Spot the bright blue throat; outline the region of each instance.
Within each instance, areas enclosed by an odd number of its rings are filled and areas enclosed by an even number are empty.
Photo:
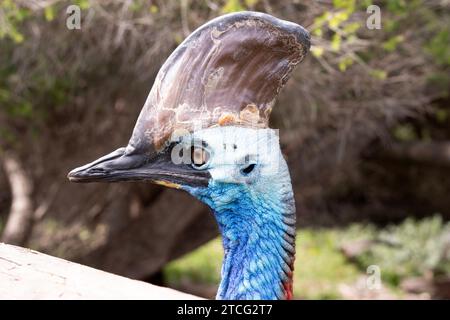
[[[188,189],[189,192],[210,206],[213,210],[223,238],[224,258],[222,269],[222,278],[216,299],[292,299],[292,276],[295,251],[295,208],[289,173],[276,177],[276,181],[258,181],[257,185],[218,183],[211,181],[207,189]]]

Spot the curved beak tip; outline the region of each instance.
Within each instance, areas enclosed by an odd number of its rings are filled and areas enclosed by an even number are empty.
[[[125,148],[120,148],[94,161],[83,166],[78,167],[72,170],[67,174],[67,178],[72,182],[92,182],[99,181],[99,178],[107,177],[108,171],[105,166],[114,161],[114,160],[120,158],[124,154]]]
[[[82,172],[81,167],[79,167],[72,170],[67,174],[67,178],[72,182],[80,182],[83,178],[83,174],[80,172]]]
[[[68,180],[72,182],[76,182],[77,179],[74,173],[74,170],[73,170],[71,171],[67,174],[67,176]]]

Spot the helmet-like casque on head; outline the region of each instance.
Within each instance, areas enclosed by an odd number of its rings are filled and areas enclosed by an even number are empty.
[[[310,41],[308,32],[301,26],[266,14],[253,12],[239,12],[218,17],[197,29],[177,47],[160,69],[152,88],[138,119],[128,146],[84,166],[73,170],[68,174],[71,180],[77,182],[155,179],[148,173],[157,174],[158,164],[151,165],[151,159],[155,159],[154,155],[162,152],[169,144],[173,135],[216,126],[226,126],[230,125],[260,128],[268,127],[269,117],[277,95],[288,79],[294,67],[301,62],[309,49]],[[164,171],[159,173],[159,179],[171,173]]]

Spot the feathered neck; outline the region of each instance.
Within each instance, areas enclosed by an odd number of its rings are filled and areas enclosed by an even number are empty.
[[[292,276],[295,251],[295,215],[291,212],[277,212],[261,204],[259,208],[248,206],[229,208],[214,212],[222,234],[224,253],[224,259],[222,269],[222,280],[217,295],[217,299],[288,299],[292,297]]]
[[[295,207],[289,173],[282,175],[271,181],[260,181],[258,189],[244,184],[235,184],[211,182],[209,187],[206,191],[192,193],[197,197],[209,205],[213,210],[222,235],[224,251],[224,259],[222,269],[222,278],[216,299],[292,299],[292,277],[295,252]]]

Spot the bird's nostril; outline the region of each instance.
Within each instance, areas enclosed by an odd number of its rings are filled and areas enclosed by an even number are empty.
[[[90,171],[87,172],[95,174],[96,173],[105,173],[108,171],[103,168],[99,167],[95,167],[88,170]]]
[[[241,172],[245,175],[250,174],[253,170],[255,168],[256,164],[251,164],[241,170]]]

